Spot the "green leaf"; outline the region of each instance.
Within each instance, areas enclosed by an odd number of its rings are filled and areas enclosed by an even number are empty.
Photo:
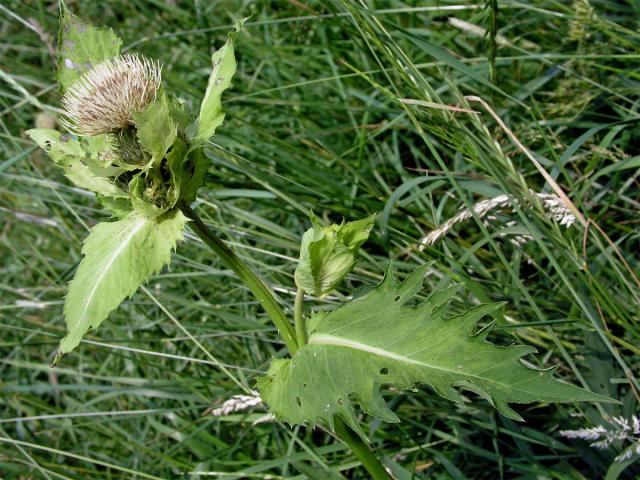
[[[74,349],[88,330],[97,328],[118,305],[127,297],[132,295],[143,282],[170,262],[171,254],[178,241],[183,239],[183,231],[187,219],[180,211],[174,210],[158,218],[150,219],[133,212],[123,219],[115,222],[101,223],[93,227],[83,246],[82,252],[84,256],[74,277],[70,284],[64,307],[68,333],[61,342],[56,359]]]
[[[64,170],[66,176],[76,185],[106,197],[127,197],[126,193],[114,184],[107,176],[112,173],[99,158],[99,154],[106,145],[104,136],[90,137],[81,142],[72,138],[67,134],[63,134],[53,129],[33,129],[26,132],[49,156],[54,162]]]
[[[395,285],[390,270],[381,285],[369,293],[344,305],[317,322],[309,337],[309,343],[301,348],[291,359],[274,361],[266,377],[258,378],[258,387],[262,397],[276,416],[293,424],[325,424],[333,428],[333,415],[338,415],[354,429],[359,430],[351,399],[355,399],[366,412],[387,422],[398,422],[398,417],[386,405],[379,391],[381,385],[391,385],[401,389],[411,389],[416,383],[429,385],[442,396],[455,401],[462,400],[458,389],[473,391],[490,401],[504,416],[521,421],[520,416],[509,407],[509,403],[595,401],[607,401],[607,398],[559,381],[552,377],[552,370],[536,370],[522,365],[520,357],[536,351],[532,347],[517,345],[506,348],[494,346],[486,341],[488,327],[474,335],[473,331],[479,319],[499,308],[501,304],[479,305],[449,319],[445,314],[446,304],[461,287],[456,286],[434,293],[423,303],[414,308],[406,305],[422,287],[426,267],[419,267],[402,285]]]
[[[218,50],[212,54],[212,71],[209,78],[207,88],[201,106],[199,115],[197,121],[196,132],[192,141],[192,145],[196,148],[201,145],[215,133],[216,128],[222,124],[225,116],[222,110],[221,97],[223,93],[231,84],[231,80],[236,71],[237,65],[234,52],[234,40],[243,25],[241,21],[234,26],[234,30],[229,33],[227,42]]]
[[[84,150],[80,142],[74,139],[68,134],[63,134],[56,130],[44,128],[29,129],[25,133],[41,148],[45,150],[54,163],[58,164],[63,157],[70,155],[80,157],[85,155]]]
[[[108,28],[98,28],[82,21],[77,17],[65,9],[61,17],[58,50],[57,79],[63,92],[68,88],[86,72],[94,66],[118,55],[122,43],[121,39]]]
[[[324,228],[319,222],[318,218],[311,214],[312,227],[303,236],[301,246],[299,264],[295,272],[295,280],[298,287],[320,298],[324,297],[333,291],[354,266],[357,261],[359,249],[367,239],[374,222],[375,214],[361,220],[344,223],[340,225],[334,224]]]
[[[171,116],[178,126],[179,130],[187,130],[191,121],[191,116],[189,111],[183,100],[174,96],[168,96],[168,102]]]
[[[123,219],[132,211],[133,207],[129,198],[120,198],[106,197],[101,195],[97,195],[97,200],[107,211],[111,213],[112,217],[119,219]]]
[[[125,198],[128,194],[118,187],[109,179],[96,174],[95,170],[88,166],[78,157],[67,156],[62,158],[58,164],[64,169],[65,175],[70,180],[76,185],[94,192],[103,196],[110,197]]]
[[[134,118],[137,129],[137,136],[143,150],[144,150],[152,156],[152,165],[159,165],[166,153],[174,142],[177,135],[177,126],[171,115],[171,109],[168,99],[164,93],[160,93],[155,101],[148,105],[144,111],[135,113]]]
[[[172,203],[171,206],[174,206],[178,199],[183,196],[181,192],[186,188],[192,177],[193,173],[188,152],[188,145],[180,139],[177,139],[167,155],[167,167],[170,173],[172,190],[170,191],[168,196]]]

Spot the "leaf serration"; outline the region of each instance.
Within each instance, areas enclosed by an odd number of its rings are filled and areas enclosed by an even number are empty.
[[[309,342],[289,360],[274,360],[266,376],[258,379],[258,390],[275,415],[292,424],[326,425],[333,429],[334,415],[338,415],[352,428],[363,436],[352,405],[355,401],[367,413],[388,422],[399,422],[397,415],[388,408],[380,392],[382,385],[391,385],[400,389],[410,389],[419,384],[429,385],[440,395],[452,401],[462,402],[459,389],[475,392],[490,402],[501,414],[516,420],[523,420],[508,403],[591,401],[605,401],[609,399],[555,379],[551,376],[554,369],[538,370],[522,365],[521,357],[536,352],[535,348],[523,345],[500,347],[486,341],[490,325],[473,332],[480,319],[502,307],[504,303],[478,305],[450,318],[446,315],[447,304],[463,286],[458,284],[435,292],[415,308],[406,304],[421,290],[427,266],[418,267],[401,285],[394,282],[390,267],[381,283],[370,292],[345,304],[327,315],[310,333]],[[300,395],[301,406],[293,399]]]

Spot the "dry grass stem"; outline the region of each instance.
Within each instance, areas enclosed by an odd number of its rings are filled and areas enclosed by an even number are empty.
[[[630,459],[634,455],[640,455],[640,418],[634,414],[629,420],[621,416],[612,418],[611,428],[606,428],[601,425],[594,427],[575,430],[560,430],[560,435],[566,438],[583,440],[591,442],[590,446],[602,450],[611,447],[614,443],[619,442],[623,447],[627,444],[630,444],[620,454],[616,456],[615,461],[619,462],[623,462]]]
[[[255,406],[260,405],[263,403],[261,398],[258,392],[252,390],[251,395],[236,395],[225,401],[221,406],[214,409],[208,409],[204,414],[210,414],[217,417],[222,416],[226,416],[232,413],[243,411]]]
[[[472,208],[472,210],[466,209],[461,211],[438,228],[431,232],[421,240],[419,249],[422,250],[427,246],[433,245],[443,238],[457,224],[467,220],[473,218],[474,214],[481,218],[485,217],[489,212],[499,209],[511,208],[515,206],[516,202],[511,196],[504,194],[496,197],[478,202]],[[530,192],[539,199],[543,207],[550,217],[562,225],[569,227],[575,222],[576,218],[561,200],[556,195]]]

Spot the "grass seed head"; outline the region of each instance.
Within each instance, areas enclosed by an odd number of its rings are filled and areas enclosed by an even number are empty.
[[[79,134],[89,136],[118,131],[134,124],[133,114],[144,109],[150,103],[154,101],[161,84],[161,66],[158,62],[133,54],[125,54],[99,64],[88,71],[68,89],[61,102],[67,118],[65,122],[70,129]]]

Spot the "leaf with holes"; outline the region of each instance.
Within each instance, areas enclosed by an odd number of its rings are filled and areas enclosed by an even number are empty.
[[[309,337],[309,343],[298,350],[292,359],[275,359],[266,376],[258,379],[258,387],[263,398],[276,416],[293,424],[324,424],[333,429],[333,418],[336,414],[362,435],[352,405],[352,399],[358,402],[364,411],[387,422],[398,422],[398,417],[387,407],[379,390],[383,384],[406,390],[417,384],[430,385],[439,394],[451,400],[462,401],[459,389],[473,391],[491,402],[504,416],[521,421],[520,416],[509,407],[509,403],[594,401],[608,401],[604,397],[554,379],[552,375],[553,370],[536,370],[522,365],[520,357],[536,351],[532,347],[517,345],[506,348],[493,345],[485,341],[489,328],[472,334],[480,318],[500,308],[501,304],[479,305],[449,319],[445,314],[447,303],[460,288],[456,286],[432,294],[427,301],[416,307],[405,305],[421,289],[426,267],[420,267],[402,285],[396,285],[389,270],[384,280],[377,288],[333,311],[317,322]]]
[[[110,28],[98,28],[84,22],[70,12],[65,9],[61,18],[58,51],[57,79],[63,92],[68,88],[86,72],[94,66],[118,55],[122,41]]]
[[[182,239],[186,218],[179,210],[174,210],[152,220],[132,212],[123,219],[115,222],[101,223],[93,227],[83,246],[82,252],[84,256],[72,281],[65,302],[64,310],[68,333],[61,342],[56,361],[64,354],[74,349],[88,330],[97,328],[118,305],[127,297],[132,295],[143,282],[170,262],[171,253],[178,241]]]
[[[221,98],[223,93],[231,84],[231,80],[236,71],[237,65],[234,50],[234,46],[235,38],[240,30],[243,22],[239,22],[234,26],[234,30],[229,33],[227,41],[220,49],[213,53],[212,58],[212,69],[205,94],[201,104],[199,115],[195,126],[195,134],[192,140],[192,148],[196,148],[200,146],[214,134],[217,127],[223,123],[225,115],[222,110]]]

